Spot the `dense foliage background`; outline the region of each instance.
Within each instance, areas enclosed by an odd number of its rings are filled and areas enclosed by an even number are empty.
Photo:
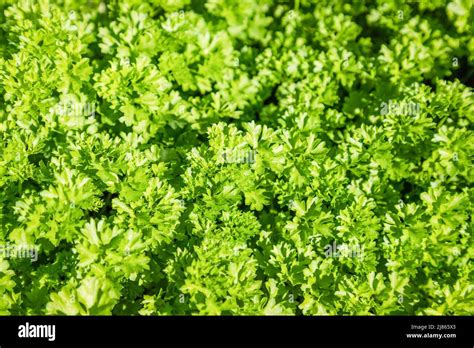
[[[472,199],[473,149],[474,10],[471,0],[356,0],[352,1],[202,0],[0,0],[0,242],[0,314],[303,314],[307,315],[474,314]],[[37,250],[36,258],[19,257],[18,249],[29,247]]]

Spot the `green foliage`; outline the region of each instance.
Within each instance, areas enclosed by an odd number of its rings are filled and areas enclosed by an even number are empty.
[[[474,7],[469,0],[435,0],[431,1],[369,0],[365,1],[187,0],[3,0],[0,4],[0,268],[0,314],[23,315],[197,314],[212,315],[392,315],[397,314],[474,315],[473,225],[471,216],[473,208],[474,100],[472,86],[474,75]],[[25,245],[37,250],[37,261],[13,254]]]

